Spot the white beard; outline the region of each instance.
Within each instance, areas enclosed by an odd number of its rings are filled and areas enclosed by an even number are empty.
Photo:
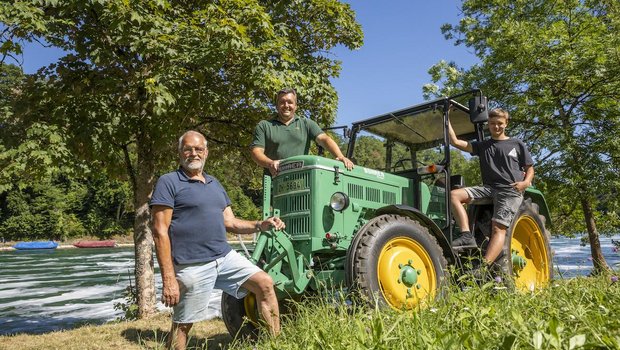
[[[200,169],[201,173],[204,168],[205,163],[204,160],[198,161],[189,161],[188,159],[184,159],[182,162],[182,166],[187,170],[192,171],[196,171]]]

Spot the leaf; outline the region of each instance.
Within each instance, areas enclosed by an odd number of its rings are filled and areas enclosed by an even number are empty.
[[[569,343],[569,350],[576,349],[581,347],[585,344],[586,340],[586,336],[583,334],[579,334],[570,338]]]
[[[541,331],[536,331],[533,335],[532,339],[534,348],[537,349],[542,349],[543,343],[543,335]]]

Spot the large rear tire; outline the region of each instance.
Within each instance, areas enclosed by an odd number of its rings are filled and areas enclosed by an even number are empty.
[[[243,338],[256,339],[259,333],[259,315],[256,303],[256,298],[254,294],[250,293],[243,298],[239,299],[226,293],[222,293],[221,304],[222,317],[229,334],[235,338],[239,337]]]
[[[508,228],[502,256],[498,262],[505,273],[514,277],[514,286],[517,290],[530,291],[541,288],[547,285],[553,277],[552,253],[550,246],[550,235],[545,226],[545,218],[539,212],[539,207],[528,198],[523,201],[510,227]]]
[[[428,229],[410,218],[396,215],[385,214],[377,217],[368,222],[353,241],[347,261],[347,276],[353,290],[374,305],[375,301],[381,306],[389,306],[395,309],[411,309],[421,306],[430,299],[434,299],[440,292],[446,282],[445,273],[447,262],[435,238],[429,234]]]

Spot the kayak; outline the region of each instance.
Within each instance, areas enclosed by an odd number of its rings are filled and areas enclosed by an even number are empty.
[[[53,241],[35,241],[31,242],[19,242],[14,245],[13,248],[20,250],[44,249],[54,249],[58,247],[58,243]]]
[[[84,240],[86,241],[79,241],[73,244],[75,247],[82,248],[103,248],[113,247],[117,246],[115,240],[90,241]]]

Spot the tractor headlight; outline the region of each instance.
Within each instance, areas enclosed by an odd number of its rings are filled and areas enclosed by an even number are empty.
[[[348,207],[349,203],[349,199],[347,195],[341,192],[336,192],[331,196],[330,201],[330,206],[333,210],[338,211],[342,211]]]

